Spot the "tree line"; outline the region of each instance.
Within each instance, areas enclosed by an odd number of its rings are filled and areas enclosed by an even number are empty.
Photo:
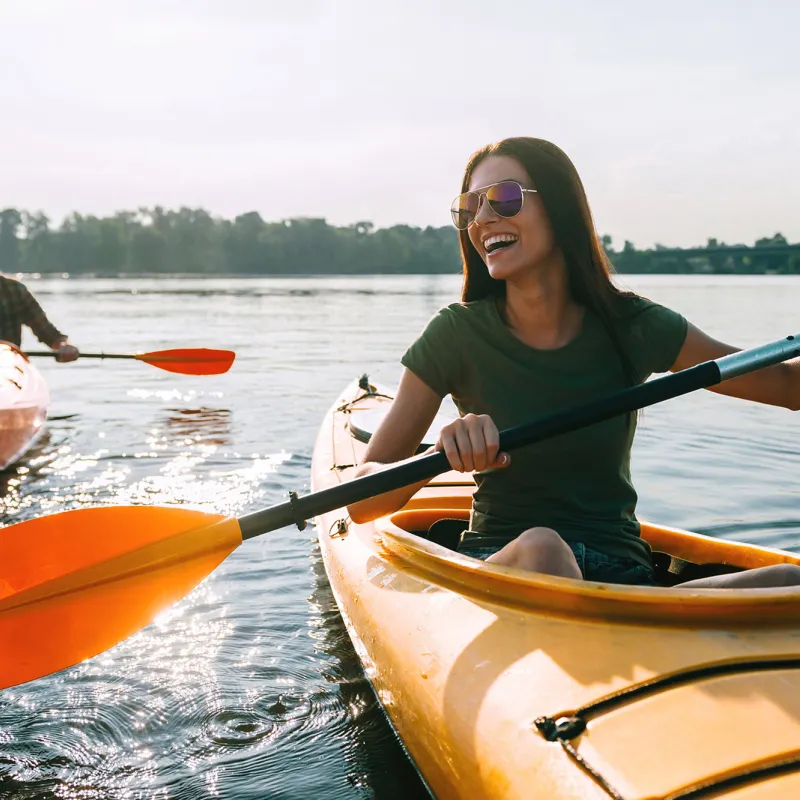
[[[243,275],[456,273],[460,268],[457,232],[451,226],[422,228],[405,225],[377,228],[368,220],[345,226],[334,226],[319,218],[298,218],[267,222],[256,212],[248,212],[229,220],[212,216],[202,209],[167,210],[158,206],[101,217],[73,213],[56,227],[45,214],[9,208],[0,211],[0,272],[92,274],[102,276],[125,274],[222,274]],[[789,244],[781,234],[758,240],[754,246],[723,244],[712,238],[701,248],[673,249],[659,246],[639,251],[629,240],[617,251],[610,236],[603,236],[603,244],[616,269],[622,273],[675,272],[769,273],[800,274],[800,244]]]

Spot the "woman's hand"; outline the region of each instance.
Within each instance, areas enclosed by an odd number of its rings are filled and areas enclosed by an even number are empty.
[[[493,420],[487,415],[469,414],[448,424],[441,429],[435,449],[444,451],[452,468],[457,471],[467,472],[506,467],[510,464],[510,454],[499,451],[499,432]]]

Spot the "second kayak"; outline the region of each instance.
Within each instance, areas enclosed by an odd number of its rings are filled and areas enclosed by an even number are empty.
[[[45,421],[50,400],[49,393],[45,381],[39,372],[15,346],[6,342],[0,342],[0,470],[10,466],[24,454],[39,434]]]

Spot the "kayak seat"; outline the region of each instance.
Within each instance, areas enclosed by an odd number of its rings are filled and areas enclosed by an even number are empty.
[[[457,550],[463,532],[468,528],[463,519],[450,519],[444,518],[438,520],[431,525],[428,530],[420,534],[424,538],[448,549],[453,550]]]
[[[745,569],[735,565],[720,563],[710,563],[698,564],[664,552],[653,551],[652,554],[657,583],[662,586],[673,586],[683,582],[708,577],[739,572]]]
[[[653,551],[652,555],[657,584],[667,587],[691,580],[718,575],[739,572],[745,568],[729,564],[717,563],[698,564],[664,552]],[[467,527],[464,520],[443,518],[433,523],[427,531],[417,532],[419,536],[451,550],[457,550],[462,534]]]

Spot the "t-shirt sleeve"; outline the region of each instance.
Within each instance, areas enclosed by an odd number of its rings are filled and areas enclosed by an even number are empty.
[[[461,371],[462,360],[456,329],[457,320],[451,308],[444,308],[432,317],[423,331],[402,356],[401,363],[418,377],[441,397],[451,394],[457,385]]]
[[[60,341],[68,338],[50,322],[43,310],[30,291],[22,284],[18,284],[19,290],[19,295],[18,299],[20,320],[30,328],[39,341],[51,348],[57,346]]]
[[[682,315],[664,306],[647,301],[630,322],[629,339],[634,364],[642,381],[654,373],[667,372],[674,364],[684,343],[688,328],[688,322]]]

